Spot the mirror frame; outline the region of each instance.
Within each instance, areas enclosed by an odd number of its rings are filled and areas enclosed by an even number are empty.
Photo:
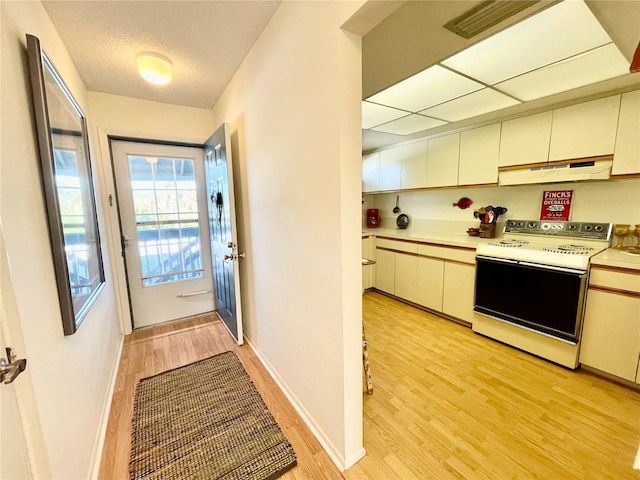
[[[86,122],[85,116],[51,61],[41,48],[39,39],[32,35],[27,34],[27,47],[35,116],[38,138],[42,179],[59,301],[60,305],[64,335],[71,335],[75,333],[92,305],[105,285],[105,280],[95,200]],[[73,293],[61,207],[61,203],[56,178],[56,168],[53,133],[74,137],[74,141],[80,141],[82,146],[77,152],[76,160],[79,187],[83,212],[81,226],[84,230],[84,239],[90,250],[92,269],[89,268],[91,280],[88,287],[89,292]],[[65,111],[73,115],[77,114],[76,120],[81,130],[65,130],[52,126],[50,116],[48,99],[55,97],[64,103]],[[45,79],[45,70],[55,81],[55,90]]]

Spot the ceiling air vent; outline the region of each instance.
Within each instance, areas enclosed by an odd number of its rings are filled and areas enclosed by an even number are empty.
[[[540,0],[527,1],[523,0],[487,0],[482,2],[467,12],[446,23],[444,27],[466,39],[469,39],[510,17],[526,9]]]

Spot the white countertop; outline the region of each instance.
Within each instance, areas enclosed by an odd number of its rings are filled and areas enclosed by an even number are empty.
[[[640,271],[640,255],[631,253],[624,251],[610,248],[591,258],[591,265],[597,265],[608,266],[626,268]]]
[[[410,240],[447,246],[462,247],[471,248],[475,249],[479,244],[495,240],[493,239],[470,236],[465,233],[456,233],[434,232],[383,228],[377,228],[373,229],[362,229],[362,236],[379,236],[402,240]],[[597,265],[618,267],[636,270],[640,270],[640,255],[634,254],[624,251],[609,248],[591,258],[591,265]]]
[[[435,232],[394,229],[377,228],[373,229],[363,229],[362,236],[380,236],[403,240],[411,240],[447,246],[463,247],[475,249],[479,244],[495,240],[490,238],[481,238],[477,236],[470,236],[465,233],[455,233]]]

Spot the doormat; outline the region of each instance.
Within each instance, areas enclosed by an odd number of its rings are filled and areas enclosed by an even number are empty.
[[[221,354],[141,380],[136,387],[132,428],[132,442],[129,468],[131,480],[238,479],[273,480],[297,464],[295,452],[269,411],[237,356],[232,351]]]

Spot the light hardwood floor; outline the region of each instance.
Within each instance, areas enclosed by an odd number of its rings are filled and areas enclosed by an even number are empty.
[[[376,293],[364,294],[363,311],[374,383],[374,395],[364,395],[364,440],[367,456],[343,474],[349,480],[470,479],[550,479],[640,479],[640,472],[630,468],[640,441],[640,393],[582,371],[571,371],[472,333],[470,329],[429,314]],[[248,346],[237,347],[216,317],[206,317],[136,332],[125,340],[100,471],[100,479],[127,479],[133,394],[138,379],[228,350],[236,352],[297,454],[299,465],[281,479],[341,479],[341,475]]]
[[[571,371],[475,334],[468,328],[429,314],[376,293],[364,295],[363,313],[374,385],[374,395],[365,395],[364,418],[364,442],[368,455],[344,474],[347,479],[597,479],[639,479],[640,473],[631,468],[640,440],[640,393],[583,371]]]
[[[205,316],[135,332],[125,339],[110,415],[99,475],[100,480],[128,479],[128,466],[130,447],[131,425],[135,387],[139,379],[149,376],[227,351],[235,352],[253,381],[268,407],[297,453],[298,465],[280,478],[284,480],[342,479],[342,475],[267,372],[248,345],[238,347],[227,332],[217,316]]]

